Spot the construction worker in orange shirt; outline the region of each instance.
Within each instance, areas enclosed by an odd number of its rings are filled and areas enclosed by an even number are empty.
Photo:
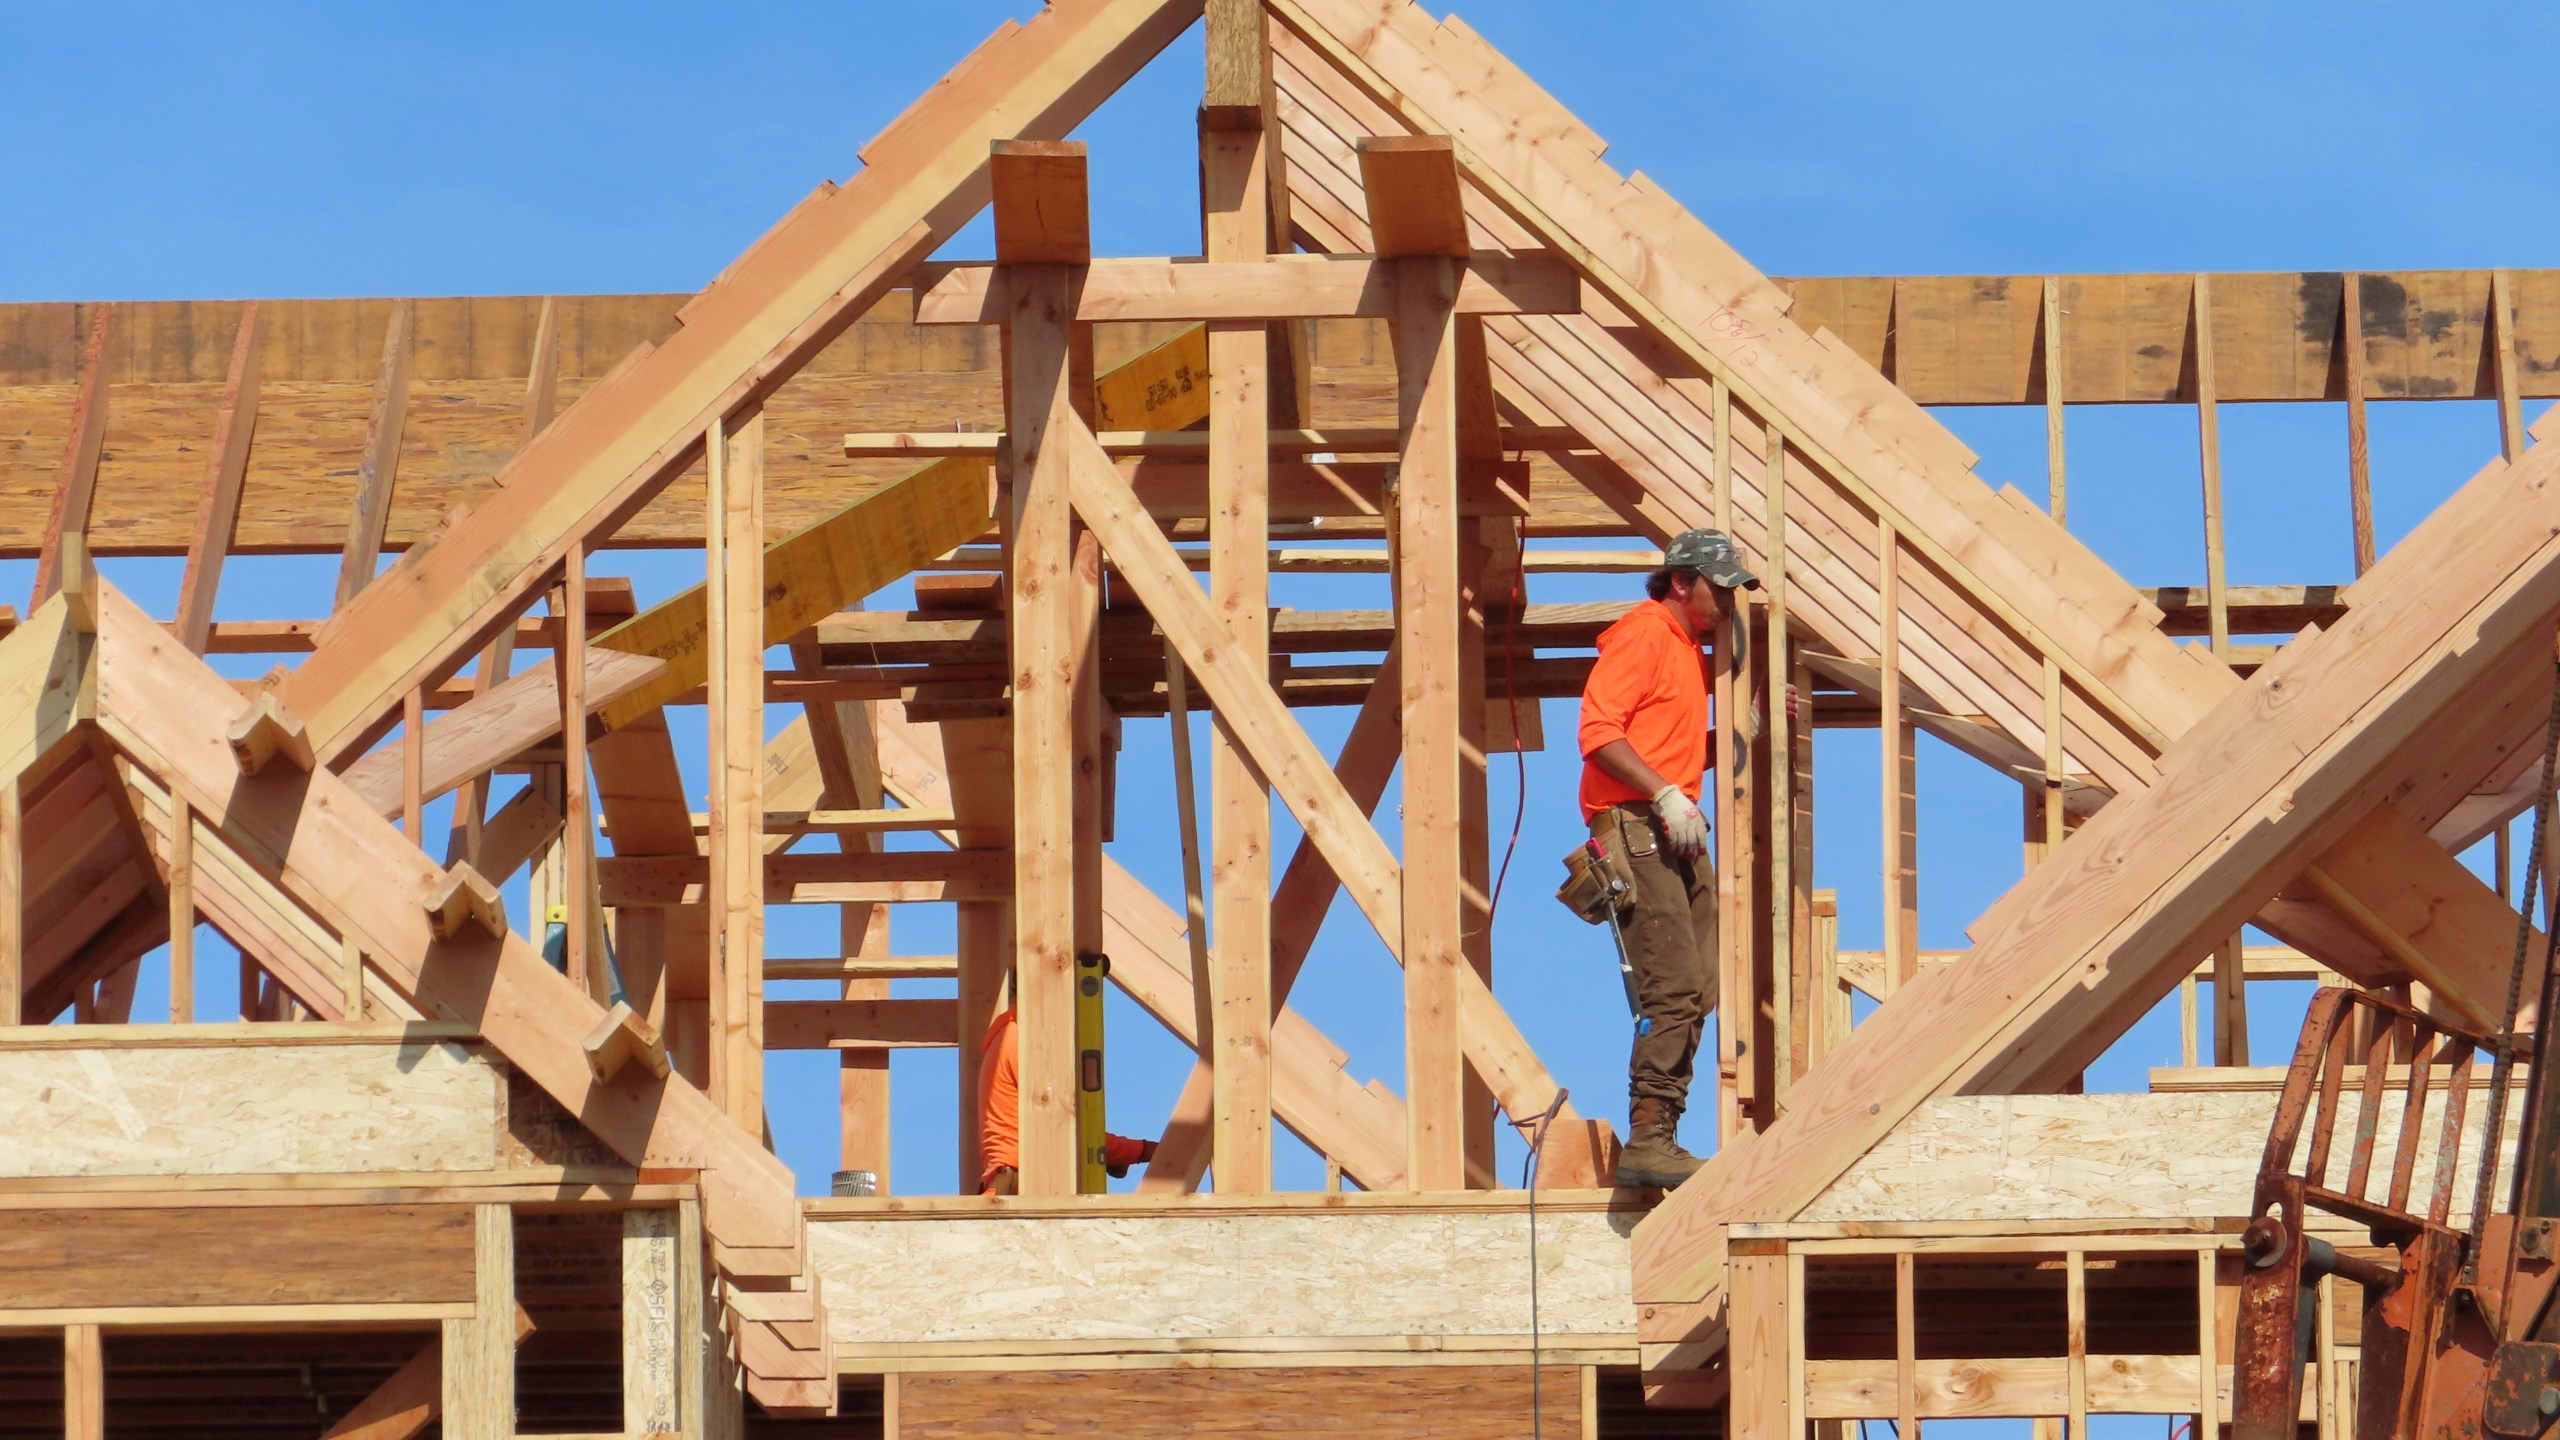
[[[1018,1027],[1015,1009],[1009,1004],[991,1024],[983,1040],[978,1089],[983,1164],[981,1195],[1010,1195],[1019,1194],[1019,1136],[1020,1116]],[[1125,1177],[1132,1167],[1153,1159],[1158,1144],[1116,1135],[1105,1136],[1105,1160],[1108,1173],[1115,1178]]]
[[[1629,1068],[1630,1122],[1615,1178],[1621,1185],[1676,1187],[1704,1163],[1678,1144],[1677,1127],[1686,1103],[1706,1012],[1716,1003],[1717,903],[1707,817],[1698,804],[1712,753],[1707,662],[1701,646],[1734,609],[1734,589],[1759,587],[1727,534],[1694,529],[1674,537],[1646,584],[1647,598],[1603,632],[1582,699],[1577,743],[1585,760],[1579,800],[1596,848],[1618,856],[1633,888],[1618,922],[1638,1012]],[[1757,695],[1745,734],[1757,732]]]

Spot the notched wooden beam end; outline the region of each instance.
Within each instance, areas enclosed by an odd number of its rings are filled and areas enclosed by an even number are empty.
[[[666,1079],[671,1071],[662,1034],[625,1004],[618,1001],[607,1015],[582,1041],[589,1068],[598,1084],[610,1084],[626,1065],[636,1060],[658,1079]]]
[[[258,776],[271,762],[281,759],[297,771],[308,773],[317,764],[314,747],[302,722],[279,702],[272,692],[262,691],[256,696],[250,708],[228,728],[227,737],[242,776]]]
[[[502,896],[496,888],[465,861],[456,861],[425,901],[425,906],[434,935],[441,941],[497,939],[507,932]]]

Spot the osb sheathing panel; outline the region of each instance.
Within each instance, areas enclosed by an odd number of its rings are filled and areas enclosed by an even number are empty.
[[[1800,1218],[1807,1221],[2058,1220],[2246,1217],[2278,1097],[2270,1092],[1961,1097],[1931,1101],[1834,1183]],[[2385,1092],[2374,1153],[2377,1185],[2386,1184],[2400,1134],[2403,1095]],[[2486,1096],[2473,1095],[2455,1187],[2456,1211],[2467,1214]],[[2422,1123],[2412,1194],[2425,1197],[2434,1182],[2441,1095],[2434,1097]],[[2345,1095],[2336,1135],[2329,1183],[2343,1189],[2359,1103]],[[2520,1103],[2509,1107],[2510,1148]]]
[[[1111,1216],[873,1221],[826,1219],[810,1222],[811,1258],[831,1295],[863,1298],[830,1306],[833,1339],[841,1345],[1031,1340],[1528,1335],[1528,1222],[1524,1213],[1368,1214],[1335,1212],[1317,1215]],[[1625,1215],[1546,1212],[1539,1219],[1539,1328],[1550,1334],[1633,1334]]]
[[[459,1044],[350,1043],[18,1050],[0,1056],[0,1178],[483,1171],[497,1167],[503,1079],[495,1066]]]
[[[1444,1440],[1512,1440],[1529,1432],[1534,1399],[1546,1434],[1559,1437],[1582,1435],[1579,1374],[1573,1367],[1543,1367],[1543,1396],[1534,1391],[1529,1366],[1240,1369],[906,1375],[899,1378],[899,1434],[906,1440],[1009,1440],[1025,1434],[1147,1440],[1217,1433],[1440,1437]]]

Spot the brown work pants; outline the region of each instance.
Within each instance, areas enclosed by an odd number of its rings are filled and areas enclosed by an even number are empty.
[[[1635,877],[1633,908],[1620,921],[1641,1007],[1629,1063],[1629,1098],[1663,1100],[1677,1113],[1684,1110],[1706,1013],[1716,1002],[1717,984],[1718,915],[1713,861],[1705,855],[1693,861],[1676,856],[1666,843],[1649,804],[1631,803],[1604,810],[1590,821],[1593,838],[1625,858]]]

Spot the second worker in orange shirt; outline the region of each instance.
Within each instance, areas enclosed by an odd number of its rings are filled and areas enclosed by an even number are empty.
[[[1615,1178],[1621,1185],[1676,1187],[1703,1164],[1676,1139],[1707,1011],[1715,1002],[1718,915],[1707,819],[1698,804],[1711,755],[1708,675],[1702,645],[1733,610],[1735,587],[1759,588],[1728,536],[1712,529],[1676,535],[1646,585],[1648,598],[1604,631],[1582,698],[1577,744],[1586,761],[1579,790],[1582,809],[1594,840],[1626,861],[1634,876],[1633,906],[1620,923],[1640,1007],[1629,1067],[1630,1124]]]

